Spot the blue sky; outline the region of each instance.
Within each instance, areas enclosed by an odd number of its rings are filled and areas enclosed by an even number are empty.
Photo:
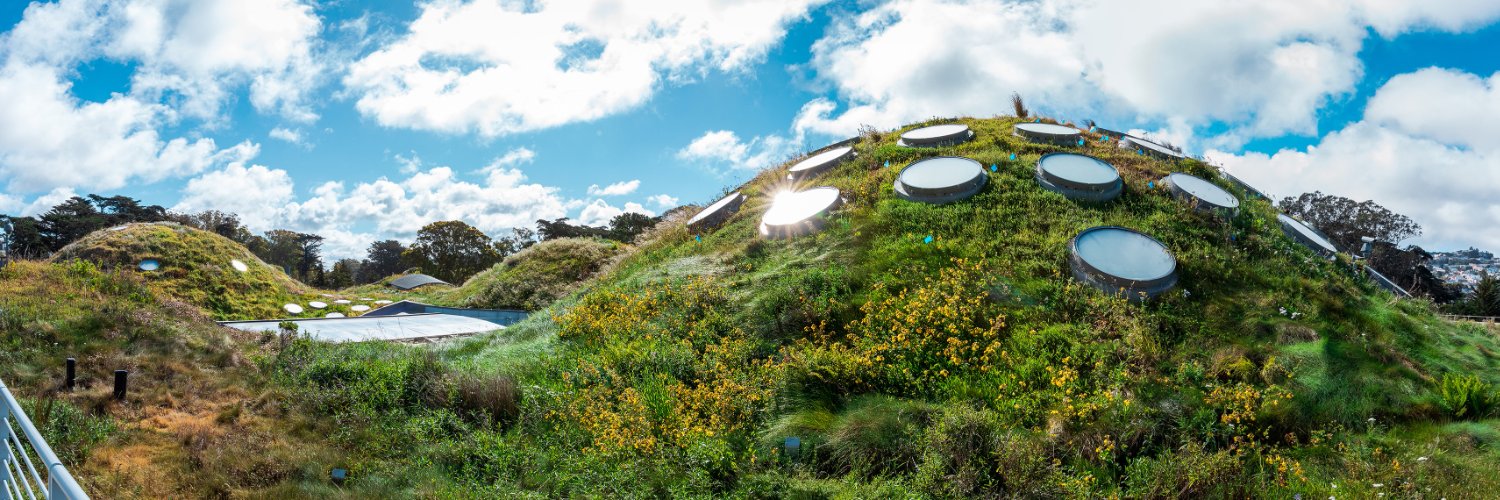
[[[1131,3],[1085,0],[732,1],[673,5],[605,0],[376,2],[277,0],[65,0],[0,6],[0,213],[33,213],[75,193],[125,194],[183,211],[215,208],[237,212],[255,229],[288,228],[324,234],[331,256],[358,256],[374,238],[410,239],[424,222],[461,218],[497,237],[545,216],[599,223],[624,210],[656,214],[680,204],[702,203],[765,167],[854,133],[861,124],[886,129],[934,116],[1006,114],[1010,92],[1020,92],[1035,110],[1071,121],[1092,120],[1180,144],[1278,196],[1317,190],[1378,202],[1416,218],[1427,230],[1412,242],[1438,249],[1500,246],[1500,120],[1500,2],[1457,0],[1439,6],[1374,0],[1232,2],[1159,0]]]

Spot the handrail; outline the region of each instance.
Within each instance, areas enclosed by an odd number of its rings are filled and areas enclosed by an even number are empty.
[[[88,496],[64,466],[25,413],[19,402],[0,379],[0,441],[0,500],[26,500],[49,499],[88,500]],[[46,475],[38,474],[37,464],[41,465]],[[15,430],[16,425],[20,427],[20,434]]]
[[[1493,323],[1500,321],[1500,317],[1492,316],[1459,315],[1444,314],[1440,314],[1437,316],[1452,320],[1465,320],[1477,322]]]

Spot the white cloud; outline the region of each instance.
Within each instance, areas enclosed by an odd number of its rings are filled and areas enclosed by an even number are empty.
[[[310,147],[303,137],[300,129],[290,129],[282,127],[275,127],[268,133],[269,137],[287,142],[291,144],[307,147]]]
[[[35,199],[21,210],[19,215],[24,216],[37,216],[45,213],[57,205],[69,199],[78,195],[73,189],[65,187],[59,187]]]
[[[282,214],[293,201],[293,180],[286,171],[258,165],[247,166],[242,162],[235,162],[219,170],[209,172],[190,180],[182,190],[183,196],[171,210],[182,212],[192,212],[214,209],[237,214],[247,226],[263,231],[276,228],[282,220]]]
[[[647,201],[653,205],[663,210],[673,208],[679,206],[679,198],[667,195],[668,194],[658,194],[647,197]]]
[[[1431,69],[1392,78],[1367,105],[1365,119],[1323,137],[1319,144],[1303,150],[1283,150],[1273,155],[1254,153],[1238,155],[1214,151],[1208,156],[1239,177],[1274,196],[1284,197],[1317,190],[1358,200],[1371,200],[1412,218],[1424,227],[1424,235],[1411,242],[1441,249],[1477,245],[1488,248],[1500,248],[1500,234],[1492,230],[1500,224],[1500,146],[1488,138],[1500,137],[1500,123],[1491,117],[1500,111],[1500,72],[1486,79],[1460,72]],[[1451,125],[1435,117],[1454,118],[1463,126]]]
[[[310,5],[298,0],[241,1],[237,0],[143,0],[113,4],[107,9],[112,30],[101,43],[107,56],[138,61],[141,65],[134,76],[132,93],[177,101],[180,109],[187,115],[208,120],[216,117],[234,89],[248,85],[250,102],[261,112],[275,112],[299,121],[310,121],[317,118],[308,101],[308,92],[317,86],[324,68],[312,50],[322,26]]]
[[[615,207],[600,199],[597,199],[583,207],[576,223],[591,226],[606,226],[616,216],[629,212],[638,213],[654,217],[655,213],[638,203],[630,202],[625,203],[623,207]]]
[[[631,194],[637,190],[640,184],[640,180],[631,180],[629,181],[623,181],[614,183],[602,188],[596,184],[590,185],[587,190],[589,196],[619,196]]]
[[[492,163],[490,167],[508,167],[526,164],[533,162],[537,153],[525,147],[519,147],[509,151],[500,157],[496,158]]]
[[[40,66],[13,62],[0,67],[0,178],[6,179],[7,189],[16,192],[39,192],[61,187],[84,189],[115,189],[132,182],[154,182],[165,178],[193,174],[216,163],[221,157],[213,139],[163,139],[154,128],[168,113],[163,107],[118,94],[103,102],[81,102],[69,95],[69,86],[54,69]]]
[[[936,116],[1010,114],[1009,93],[1019,91],[1031,106],[1047,114],[1077,120],[1091,117],[1119,129],[1136,123],[1165,124],[1177,130],[1199,130],[1221,121],[1230,129],[1212,142],[1235,149],[1251,138],[1294,134],[1316,135],[1318,109],[1353,92],[1364,71],[1358,55],[1372,28],[1387,38],[1418,29],[1465,30],[1500,17],[1500,3],[1486,0],[1463,0],[1457,3],[1366,0],[1297,1],[1167,0],[1116,2],[1097,0],[1045,0],[1025,3],[1002,0],[893,0],[835,20],[827,35],[814,44],[811,66],[818,80],[828,85],[838,99],[819,98],[807,103],[794,121],[793,129],[836,136],[852,135],[862,123],[884,128]]]
[[[213,139],[194,137],[163,138],[160,128],[180,125],[183,116],[200,118],[213,127],[221,107],[235,89],[248,87],[250,101],[259,109],[303,120],[313,117],[304,100],[322,66],[314,61],[311,48],[320,24],[308,5],[290,0],[247,2],[232,0],[135,0],[131,1],[64,0],[54,3],[31,3],[18,24],[0,36],[0,174],[10,195],[53,191],[57,189],[105,190],[187,176],[243,158],[254,146],[247,142],[221,151]],[[102,59],[135,66],[129,87],[97,102],[77,99],[69,82],[81,64]]]
[[[384,178],[352,185],[332,181],[315,187],[308,198],[298,200],[291,177],[283,170],[237,162],[190,180],[184,189],[182,200],[171,209],[184,212],[214,209],[236,212],[255,231],[283,228],[325,235],[325,250],[331,258],[362,257],[369,242],[389,238],[410,240],[424,224],[442,220],[462,220],[493,236],[517,227],[530,227],[537,220],[562,218],[584,203],[561,197],[559,188],[528,182],[521,170],[498,167],[487,169],[478,183],[459,178],[451,167],[435,167],[398,180]],[[638,204],[626,204],[626,209],[639,208]]]
[[[410,23],[406,34],[352,64],[343,84],[358,95],[357,110],[385,126],[493,136],[543,129],[612,115],[642,105],[664,81],[685,81],[708,70],[737,71],[763,59],[767,51],[784,36],[786,23],[803,18],[815,0],[731,0],[711,2],[638,2],[627,4],[612,0],[522,3],[493,0],[431,2],[423,5],[419,18]]]
[[[780,162],[796,154],[802,143],[801,135],[791,139],[776,135],[758,136],[745,143],[734,132],[725,130],[705,132],[676,153],[677,158],[687,161],[704,163],[716,166],[726,166],[733,169],[760,170]]]

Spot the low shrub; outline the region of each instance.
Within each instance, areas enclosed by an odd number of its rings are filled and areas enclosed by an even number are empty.
[[[1488,384],[1475,375],[1466,375],[1446,374],[1440,383],[1438,392],[1440,405],[1451,416],[1458,419],[1481,419],[1491,414],[1500,403],[1500,394],[1495,393]]]

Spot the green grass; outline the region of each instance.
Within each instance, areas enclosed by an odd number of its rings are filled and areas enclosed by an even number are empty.
[[[164,297],[198,306],[216,320],[237,320],[287,317],[282,304],[321,301],[330,303],[330,308],[322,310],[308,309],[302,316],[313,317],[332,312],[352,313],[347,306],[336,305],[320,291],[304,285],[289,277],[280,269],[264,263],[241,245],[217,234],[173,223],[129,224],[120,230],[105,229],[91,234],[65,247],[51,258],[56,263],[83,259],[105,269],[139,273],[145,280],[149,288]],[[138,271],[137,266],[143,259],[156,259],[161,267],[155,271]],[[239,260],[247,265],[247,271],[239,272],[232,267],[231,260]]]
[[[900,130],[863,136],[857,158],[801,185],[789,185],[778,167],[739,187],[750,200],[717,230],[694,235],[683,226],[688,212],[671,218],[614,257],[600,253],[573,261],[576,250],[523,253],[460,288],[419,292],[434,303],[501,296],[490,304],[531,302],[539,311],[511,329],[432,347],[300,343],[258,365],[307,434],[326,436],[356,474],[349,488],[391,496],[788,497],[1165,497],[1488,496],[1498,486],[1491,472],[1500,464],[1500,421],[1446,412],[1438,386],[1448,377],[1470,377],[1493,388],[1500,380],[1500,338],[1479,327],[1442,321],[1421,301],[1400,301],[1368,282],[1345,260],[1322,260],[1283,236],[1267,201],[1249,199],[1199,161],[1159,162],[1093,139],[1080,149],[1029,144],[1009,135],[1014,119],[960,119],[979,134],[973,142],[930,151],[895,146]],[[1065,243],[1081,230],[1104,223],[1138,229],[1164,242],[1179,259],[1178,289],[1143,305],[1071,281]],[[964,155],[996,167],[984,192],[965,201],[935,207],[898,200],[890,187],[900,169],[925,156]],[[1037,157],[1057,149],[1082,150],[1117,165],[1127,186],[1120,200],[1084,206],[1040,189],[1031,175]],[[815,185],[838,186],[847,200],[819,234],[788,240],[761,240],[755,228],[773,193]],[[1174,170],[1209,178],[1245,199],[1239,215],[1223,221],[1189,209],[1153,183]],[[473,392],[484,385],[514,388],[515,409],[476,412],[503,398]],[[316,496],[329,490],[303,479],[277,482],[278,494]],[[606,261],[586,282],[569,270]],[[559,288],[536,286],[543,276],[566,278]],[[804,443],[794,457],[783,448],[788,436]]]

